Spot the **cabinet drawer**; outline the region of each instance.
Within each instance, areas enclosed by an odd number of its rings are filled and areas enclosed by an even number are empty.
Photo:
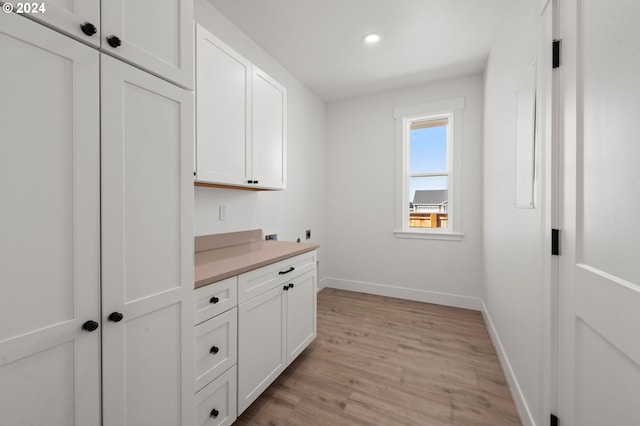
[[[205,286],[199,288],[194,291],[195,315],[195,325],[204,321],[230,309],[237,305],[237,277],[232,277],[227,279]]]
[[[195,395],[195,414],[196,418],[195,423],[196,426],[227,426],[233,424],[237,417],[237,375],[236,367],[234,366],[205,387]]]
[[[240,275],[238,277],[238,293],[239,303],[244,302],[269,290],[308,271],[313,270],[316,266],[316,251],[314,250],[263,267]]]
[[[202,388],[231,366],[237,362],[237,308],[233,309],[200,324],[195,329],[195,354],[196,376],[195,389],[197,391]]]

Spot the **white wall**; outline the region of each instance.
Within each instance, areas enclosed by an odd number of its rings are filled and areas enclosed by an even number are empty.
[[[258,192],[200,187],[195,187],[195,235],[202,235],[262,228],[265,234],[277,233],[280,240],[294,241],[298,238],[305,242],[305,229],[312,229],[312,238],[308,242],[321,243],[320,258],[324,249],[324,237],[326,233],[324,216],[325,208],[325,104],[219,12],[205,0],[195,0],[194,11],[195,20],[286,87],[288,92],[288,180],[287,189],[283,191],[262,191]],[[227,206],[227,221],[218,221],[218,207],[222,205]]]
[[[321,285],[478,309],[482,277],[481,231],[483,82],[481,76],[466,77],[328,104],[327,109],[327,210],[326,278]],[[396,135],[393,108],[455,97],[464,97],[466,104],[462,114],[463,128],[463,194],[462,241],[445,241],[398,239],[393,236],[395,208],[394,202],[396,169],[395,156]]]
[[[516,126],[515,93],[534,60],[538,63],[538,84],[541,73],[548,72],[546,60],[551,53],[551,43],[539,54],[539,45],[543,29],[539,2],[524,0],[514,0],[507,3],[507,10],[503,26],[492,49],[485,74],[484,176],[483,214],[484,292],[485,316],[523,421],[527,424],[548,424],[548,385],[545,381],[545,367],[549,354],[548,326],[550,317],[545,293],[548,289],[548,278],[545,271],[545,264],[548,260],[550,247],[546,245],[546,236],[550,231],[545,224],[545,174],[541,166],[544,161],[543,141],[539,140],[539,159],[536,209],[518,209],[514,208],[515,194],[515,144]],[[544,91],[538,85],[539,96]]]

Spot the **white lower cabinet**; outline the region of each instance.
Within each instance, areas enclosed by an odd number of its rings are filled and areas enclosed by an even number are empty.
[[[317,282],[316,251],[313,250],[242,274],[195,290],[194,307],[197,324],[195,330],[195,353],[196,425],[227,425],[233,423],[238,416],[250,406],[287,367],[316,337],[317,293]]]
[[[287,365],[291,363],[316,337],[317,297],[316,270],[295,278],[287,283],[290,287],[286,294],[287,296]]]
[[[239,305],[239,351],[238,410],[240,414],[283,372],[286,367],[287,358],[286,353],[286,293],[282,286],[278,286],[257,297]]]
[[[237,394],[236,380],[237,370],[235,365],[206,386],[195,395],[195,426],[227,426],[233,424],[237,417],[236,393]]]
[[[240,304],[238,308],[238,414],[242,413],[284,370],[316,337],[316,301],[317,285],[316,252],[312,251],[245,274],[251,279],[247,280],[241,275],[239,279],[240,287],[243,283],[251,283],[254,288],[262,288],[262,293]],[[269,282],[268,288],[255,280],[258,275],[264,278],[263,283]],[[279,278],[272,278],[275,269]],[[300,269],[292,265],[303,265]],[[246,294],[241,288],[239,293]]]
[[[216,283],[194,290],[195,339],[195,426],[208,426],[231,425],[237,418],[237,339],[238,335],[237,322],[237,277],[232,277]]]
[[[196,326],[195,330],[196,376],[196,392],[237,362],[237,308],[234,308],[226,312],[204,322]]]

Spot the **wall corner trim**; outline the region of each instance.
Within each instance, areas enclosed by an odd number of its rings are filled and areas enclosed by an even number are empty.
[[[485,303],[483,299],[480,299],[482,316],[484,320],[490,337],[496,351],[506,378],[523,425],[528,426],[536,426],[533,416],[520,386],[514,372],[506,352],[503,346]]]

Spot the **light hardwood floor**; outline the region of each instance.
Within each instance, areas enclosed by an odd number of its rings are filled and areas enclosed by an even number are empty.
[[[472,426],[478,425],[507,426],[521,425],[516,409],[480,312],[325,288],[318,295],[318,337],[288,368],[242,415],[234,425],[304,426],[309,425],[386,425],[430,426],[449,425]]]

